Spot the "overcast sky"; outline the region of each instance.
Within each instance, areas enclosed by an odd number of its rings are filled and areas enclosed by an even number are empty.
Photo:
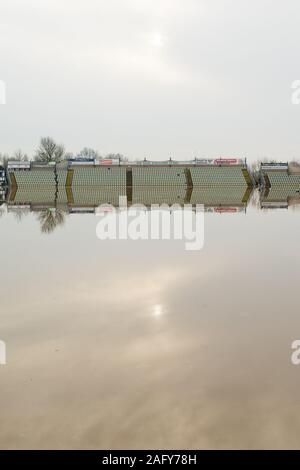
[[[0,0],[0,79],[6,83],[6,105],[0,105],[0,152],[12,152],[19,147],[32,154],[40,137],[49,135],[66,145],[67,150],[76,152],[85,146],[93,147],[104,153],[120,152],[132,158],[166,158],[189,159],[194,157],[243,156],[252,160],[268,156],[280,159],[300,157],[300,106],[291,104],[292,82],[300,78],[299,48],[300,44],[300,0],[30,0]]]

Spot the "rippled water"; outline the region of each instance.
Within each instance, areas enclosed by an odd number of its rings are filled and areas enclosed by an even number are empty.
[[[291,342],[300,337],[299,293],[300,265],[299,235],[300,231],[300,212],[291,209],[260,211],[250,206],[246,213],[227,214],[205,213],[205,247],[200,251],[186,252],[181,241],[99,241],[96,236],[97,217],[90,215],[70,215],[50,234],[41,233],[39,214],[29,213],[20,219],[11,212],[0,217],[1,262],[0,287],[0,339],[6,343],[7,364],[0,366],[0,448],[7,448],[255,448],[300,447],[300,367],[291,364]]]

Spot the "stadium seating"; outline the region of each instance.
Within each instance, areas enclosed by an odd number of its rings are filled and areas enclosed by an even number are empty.
[[[92,166],[93,167],[76,167],[72,168],[74,171],[72,185],[72,187],[77,186],[118,186],[122,186],[126,185],[126,167],[112,166],[107,167],[103,166],[96,167]]]
[[[288,187],[293,187],[300,188],[300,175],[289,174],[288,172],[284,171],[265,171],[267,172],[263,172],[268,176],[271,186],[284,185]]]
[[[133,186],[158,186],[162,187],[167,186],[182,185],[186,185],[185,167],[154,167],[132,166],[132,174]]]
[[[237,166],[199,166],[197,167],[191,167],[190,170],[193,183],[194,186],[207,186],[222,185],[226,186],[235,185],[248,185],[242,171],[245,167]]]
[[[18,187],[21,186],[29,186],[33,187],[49,185],[49,186],[56,185],[55,175],[54,168],[48,169],[42,169],[20,170],[16,170],[12,172],[15,177],[16,182]]]

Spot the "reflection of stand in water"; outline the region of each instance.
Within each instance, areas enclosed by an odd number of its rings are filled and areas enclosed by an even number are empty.
[[[68,213],[68,207],[60,205],[57,200],[58,196],[58,191],[50,191],[46,189],[42,190],[38,189],[21,188],[12,188],[6,196],[7,212],[12,214],[18,222],[31,212],[36,213],[37,220],[39,221],[42,234],[43,233],[51,233],[59,226],[65,223],[66,217]],[[0,217],[6,211],[0,207]]]
[[[0,365],[6,365],[6,345],[4,341],[0,340]]]
[[[59,190],[58,187],[58,176],[56,166],[54,167],[55,183],[55,198],[54,202],[55,208],[46,208],[42,210],[37,214],[37,218],[40,223],[41,233],[51,233],[59,226],[64,224],[66,219],[66,213],[62,210],[57,207],[58,195]]]
[[[14,213],[18,221],[28,212],[36,212],[43,233],[50,233],[65,222],[67,214],[84,213],[90,214],[95,212],[96,208],[104,204],[109,204],[118,208],[120,195],[126,196],[128,205],[141,204],[149,208],[156,205],[190,204],[193,208],[199,204],[204,205],[205,211],[223,214],[233,214],[246,210],[253,193],[257,195],[252,200],[252,205],[260,209],[296,207],[300,205],[300,166],[284,163],[274,163],[262,164],[253,175],[246,165],[235,161],[226,163],[218,159],[215,163],[189,164],[157,164],[147,162],[142,165],[137,164],[117,165],[111,163],[102,166],[65,162],[55,165],[48,165],[10,162],[7,174],[9,185],[9,194],[5,197],[8,212]]]

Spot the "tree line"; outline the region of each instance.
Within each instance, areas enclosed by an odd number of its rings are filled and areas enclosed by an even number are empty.
[[[65,148],[62,144],[58,144],[55,140],[50,137],[42,137],[39,144],[32,159],[21,150],[15,151],[12,155],[0,153],[0,162],[2,166],[6,167],[9,161],[32,161],[48,163],[50,162],[54,162],[58,163],[64,160],[70,159],[73,155],[65,150]],[[85,159],[105,159],[118,158],[122,161],[127,161],[127,158],[118,153],[111,153],[104,156],[99,153],[98,151],[91,148],[85,147],[76,155],[79,157]]]

